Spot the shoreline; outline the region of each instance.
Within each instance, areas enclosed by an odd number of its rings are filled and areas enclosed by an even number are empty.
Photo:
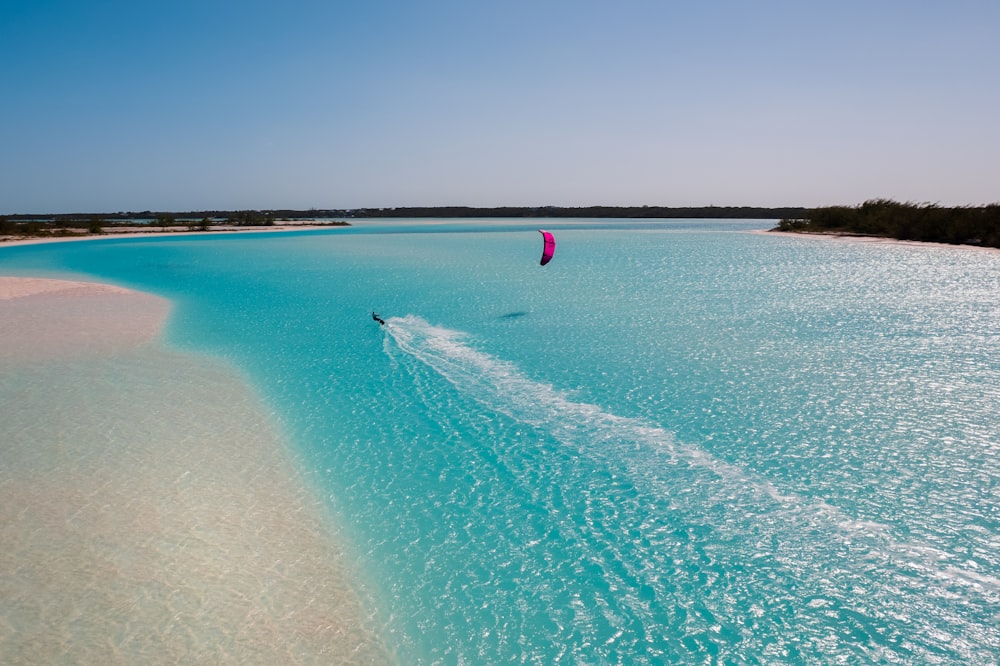
[[[215,225],[207,230],[191,230],[179,226],[168,232],[161,227],[150,228],[144,227],[109,227],[97,235],[86,232],[62,236],[0,236],[0,247],[28,245],[67,241],[72,242],[114,238],[153,237],[175,237],[195,235],[207,235],[301,231],[311,231],[346,227],[342,224],[324,224],[313,221],[285,222],[269,226],[251,226]]]
[[[0,324],[5,342],[0,358],[0,450],[5,464],[0,470],[0,590],[0,661],[6,664],[49,663],[394,663],[390,650],[381,642],[372,604],[327,513],[266,408],[243,377],[223,363],[170,349],[159,341],[172,304],[156,296],[101,283],[0,276]]]
[[[993,252],[1000,252],[1000,248],[986,247],[978,245],[952,244],[926,241],[904,240],[888,237],[838,232],[830,232],[755,230],[747,233],[787,237],[833,240],[878,245],[892,245],[914,247],[930,247]]]
[[[109,284],[83,281],[13,276],[0,276],[0,301],[34,296],[47,293],[64,292],[80,289],[89,290],[95,293],[138,294],[135,291]]]
[[[69,361],[90,356],[107,356],[131,352],[158,339],[168,317],[171,305],[166,299],[103,283],[28,277],[0,276],[0,338],[5,342],[0,348],[0,368],[4,363],[23,364],[53,361]]]

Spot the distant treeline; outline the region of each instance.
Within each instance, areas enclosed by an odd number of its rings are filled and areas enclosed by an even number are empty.
[[[705,207],[617,206],[565,207],[548,206],[538,207],[485,207],[448,206],[450,207],[437,207],[360,208],[341,212],[344,217],[368,218],[389,217],[412,218],[674,218],[723,219],[777,219],[801,216],[806,209],[799,207],[764,208],[758,207],[731,207],[709,206]]]
[[[0,216],[0,220],[12,222],[44,222],[73,228],[83,226],[95,220],[108,224],[139,223],[160,226],[184,225],[193,222],[206,222],[210,224],[247,225],[257,226],[273,224],[276,219],[296,219],[282,215],[285,211],[259,211],[255,210],[176,212],[154,212],[149,210],[140,212],[40,214],[20,214]]]
[[[875,199],[853,207],[837,206],[809,209],[800,215],[782,218],[776,231],[833,232],[886,237],[895,239],[985,246],[1000,248],[1000,204],[972,207],[943,207],[933,204],[902,203],[886,199]]]
[[[290,211],[265,211],[246,210],[242,211],[207,211],[180,213],[155,213],[148,211],[133,213],[31,215],[14,215],[0,216],[0,236],[74,236],[82,233],[101,234],[106,228],[144,226],[152,229],[184,227],[190,231],[205,231],[216,225],[231,226],[273,226],[277,220],[293,220],[299,217],[283,214]],[[350,225],[345,221],[334,221],[326,220],[325,225]]]
[[[443,207],[397,207],[393,208],[244,210],[232,211],[215,210],[178,212],[156,212],[147,210],[138,212],[42,214],[20,214],[0,216],[0,235],[42,236],[77,235],[83,230],[94,234],[103,232],[106,227],[141,225],[153,227],[172,227],[185,226],[190,230],[209,230],[213,225],[270,226],[281,220],[326,220],[328,224],[349,225],[345,220],[352,218],[685,218],[714,219],[777,219],[802,217],[807,209],[800,207],[763,208],[759,207],[677,207],[643,206],[622,207],[608,206],[573,207],[488,207],[447,206]]]
[[[901,203],[886,199],[874,199],[857,206],[836,206],[815,208],[795,207],[772,208],[737,206],[677,207],[648,206],[532,207],[475,207],[459,206],[338,209],[307,209],[169,212],[130,212],[0,216],[0,235],[71,235],[85,229],[90,233],[101,233],[104,227],[143,224],[153,227],[187,226],[191,230],[205,230],[214,225],[269,226],[280,220],[326,220],[328,224],[350,224],[344,220],[354,218],[614,218],[761,219],[780,220],[777,231],[834,232],[891,237],[898,239],[1000,247],[1000,204],[949,208],[931,204]]]
[[[142,221],[157,223],[171,219],[177,222],[208,220],[230,224],[252,220],[253,224],[265,223],[269,220],[293,220],[351,218],[615,218],[686,218],[713,219],[776,219],[800,217],[807,209],[800,207],[786,207],[772,208],[723,206],[689,207],[637,206],[626,207],[606,206],[574,207],[488,207],[444,206],[440,207],[417,207],[286,210],[159,212],[148,211],[137,212],[12,215],[4,216],[11,221],[39,221],[79,225],[96,217],[110,223]]]

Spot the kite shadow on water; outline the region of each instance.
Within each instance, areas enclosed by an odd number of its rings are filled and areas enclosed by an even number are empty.
[[[514,311],[499,316],[498,319],[505,320],[514,320],[531,314],[527,311]]]

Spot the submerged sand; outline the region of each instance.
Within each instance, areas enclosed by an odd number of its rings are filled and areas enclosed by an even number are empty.
[[[49,359],[67,359],[134,351],[139,345],[153,341],[159,332],[169,312],[169,303],[162,299],[109,285],[81,282],[19,277],[0,277],[0,362],[25,362]]]
[[[377,622],[326,515],[258,399],[234,371],[208,359],[171,351],[157,341],[170,304],[158,298],[103,285],[0,277],[0,412],[0,658],[0,664],[230,663],[234,664],[389,663],[395,661],[379,640]]]

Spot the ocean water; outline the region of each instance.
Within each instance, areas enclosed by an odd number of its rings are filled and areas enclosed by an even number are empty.
[[[963,248],[862,243],[748,233],[769,226],[759,221],[522,220],[431,222],[383,219],[320,232],[125,239],[0,248],[0,273],[94,278],[164,296],[175,302],[166,340],[177,351],[211,355],[241,370],[278,419],[310,488],[321,495],[379,627],[380,638],[403,663],[649,663],[890,663],[996,664],[1000,654],[1000,253]],[[558,245],[553,263],[541,268],[539,225],[555,233]],[[370,318],[374,309],[388,321],[384,328]]]

